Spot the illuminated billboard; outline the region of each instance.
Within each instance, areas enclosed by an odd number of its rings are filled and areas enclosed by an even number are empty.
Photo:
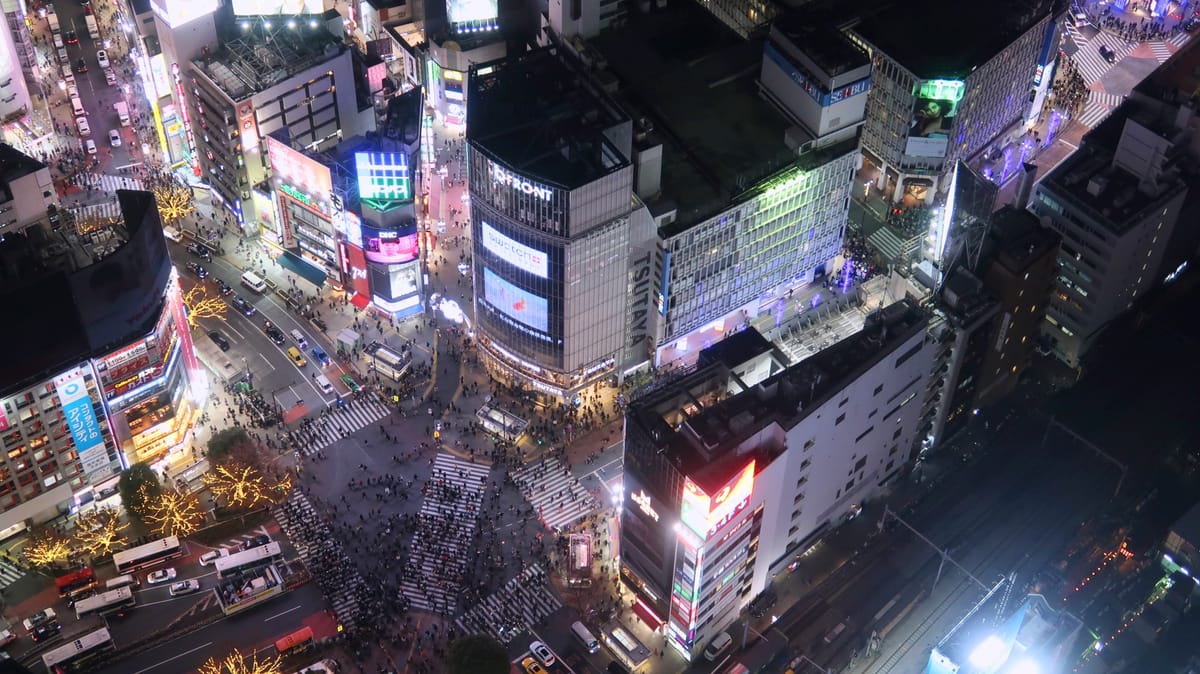
[[[449,22],[453,25],[475,23],[485,23],[495,20],[498,16],[498,0],[447,0],[447,15]]]
[[[171,27],[175,28],[216,11],[218,7],[218,0],[152,0],[151,5],[153,11]]]
[[[78,367],[54,378],[54,384],[68,429],[76,445],[76,450],[85,473],[90,474],[109,465],[109,457],[105,447],[100,425],[94,412],[94,404],[88,391],[82,370]]]
[[[919,83],[913,92],[916,98],[905,151],[908,156],[933,157],[940,157],[945,155],[954,119],[957,113],[958,102],[962,99],[965,88],[964,82],[952,80],[932,80]]]
[[[411,234],[401,236],[397,231],[379,230],[363,227],[363,249],[368,261],[387,264],[398,264],[416,260],[419,256],[419,235],[416,231]]]
[[[317,201],[327,201],[332,191],[331,175],[328,167],[270,136],[265,136],[266,147],[274,177],[291,189],[283,189],[284,193],[309,206],[315,206]],[[318,207],[323,213],[325,208]]]
[[[548,263],[546,254],[523,244],[501,233],[486,222],[482,222],[481,229],[483,246],[490,252],[519,269],[530,272],[542,278],[548,278]]]
[[[353,245],[344,244],[345,261],[346,265],[343,269],[349,276],[350,284],[356,294],[366,297],[370,297],[370,286],[367,275],[367,265],[365,255],[361,248]]]
[[[484,299],[491,307],[518,322],[544,333],[548,332],[548,303],[546,299],[523,290],[496,275],[493,271],[485,267],[483,271],[484,279]]]
[[[713,496],[709,495],[689,478],[685,478],[681,502],[681,519],[688,528],[705,540],[726,524],[739,512],[745,508],[753,491],[755,471],[755,461],[753,460]]]
[[[263,16],[268,15],[286,15],[319,14],[324,13],[324,4],[322,0],[233,0],[232,4],[235,15]]]
[[[407,201],[413,199],[411,178],[406,153],[397,153],[360,152],[355,154],[356,172],[360,197],[364,200],[391,201]]]

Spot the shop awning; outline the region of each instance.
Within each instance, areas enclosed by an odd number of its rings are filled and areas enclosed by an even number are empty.
[[[366,309],[370,302],[370,297],[360,293],[354,295],[350,298],[351,304],[361,310]]]
[[[277,259],[281,266],[299,275],[306,280],[320,288],[325,282],[327,275],[323,270],[319,269],[300,257],[288,251],[284,251]]]

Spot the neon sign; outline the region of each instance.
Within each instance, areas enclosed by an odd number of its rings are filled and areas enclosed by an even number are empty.
[[[309,196],[288,184],[280,184],[279,186],[280,190],[289,196],[307,205],[311,206],[315,203]]]
[[[548,263],[546,254],[523,244],[501,233],[486,222],[482,222],[481,230],[484,247],[505,261],[522,270],[528,271],[542,278],[548,278]]]
[[[549,188],[535,184],[511,173],[497,164],[492,163],[491,168],[492,178],[497,182],[511,187],[516,190],[536,197],[545,201],[550,201],[553,191]]]
[[[642,490],[631,495],[631,499],[638,505],[640,510],[645,514],[650,517],[657,523],[660,519],[660,515],[652,508],[650,496]]]
[[[706,540],[745,508],[753,491],[755,462],[752,460],[737,476],[711,497],[689,478],[685,479],[682,496],[681,519],[688,528],[699,536]]]

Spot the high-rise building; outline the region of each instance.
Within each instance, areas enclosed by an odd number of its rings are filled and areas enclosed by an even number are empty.
[[[658,232],[644,247],[635,242],[636,279],[629,288],[642,312],[633,314],[626,367],[691,363],[701,349],[740,329],[762,314],[782,316],[793,291],[824,275],[841,249],[870,77],[870,64],[865,54],[837,32],[807,30],[803,24],[781,20],[766,36],[746,41],[727,32],[698,7],[685,3],[646,15],[634,14],[622,30],[603,33],[591,42],[602,61],[598,76],[616,90],[616,98],[635,121],[636,223],[645,221]],[[686,49],[664,50],[657,46],[677,39],[687,34]]]
[[[921,427],[921,395],[931,368],[932,346],[926,342],[927,314],[907,299],[872,313],[862,331],[782,371],[779,357],[763,339],[747,339],[748,330],[705,352],[696,371],[681,375],[632,402],[627,410],[624,497],[621,509],[621,578],[636,595],[635,608],[650,621],[666,627],[667,642],[690,659],[737,617],[742,608],[827,531],[858,512],[888,482],[910,466]]]
[[[0,27],[0,124],[8,125],[19,121],[32,110],[32,103],[25,79],[26,75],[35,80],[43,75],[37,62],[26,22],[37,18],[24,12],[25,4],[20,2],[6,2],[2,5],[5,26]]]
[[[469,80],[467,142],[476,334],[485,365],[498,378],[556,398],[573,399],[582,388],[615,375],[625,345],[628,322],[629,259],[633,181],[631,120],[569,56],[552,47],[472,67]]]
[[[0,459],[0,530],[41,522],[90,501],[99,493],[114,489],[119,469],[143,460],[157,467],[186,456],[193,426],[208,382],[194,353],[178,280],[167,254],[162,228],[152,193],[118,190],[119,222],[102,229],[103,235],[79,236],[68,215],[53,213],[20,229],[7,229],[0,245],[0,297],[13,322],[0,336],[0,351],[11,355],[0,362],[0,437],[5,453]]]

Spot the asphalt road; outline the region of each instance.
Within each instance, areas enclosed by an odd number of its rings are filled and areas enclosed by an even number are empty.
[[[141,653],[125,658],[114,665],[98,670],[95,674],[170,674],[193,671],[209,657],[226,653],[236,647],[244,651],[255,649],[273,651],[274,640],[300,628],[304,617],[323,610],[327,607],[318,587],[311,583],[273,599],[242,614],[222,618],[211,625]],[[120,636],[114,633],[114,639],[120,647]]]

